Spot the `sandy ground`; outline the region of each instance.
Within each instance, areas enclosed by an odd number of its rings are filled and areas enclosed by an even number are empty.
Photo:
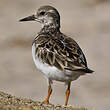
[[[13,96],[9,95],[11,94],[7,94],[5,93],[0,91],[0,110],[86,110],[88,109],[83,107],[79,107],[69,106],[71,105],[67,106],[63,106],[58,104],[59,105],[54,105],[50,103],[48,104],[42,103],[44,102],[34,101],[28,98],[21,98]]]
[[[88,62],[88,66],[96,72],[92,75],[88,75],[81,77],[77,80],[72,83],[71,90],[71,94],[69,104],[79,106],[83,106],[91,109],[95,108],[99,110],[110,110],[110,69],[109,71],[110,65],[110,51],[109,53],[110,45],[110,0],[71,0],[67,1],[61,0],[44,0],[46,1],[40,0],[0,0],[0,90],[5,91],[11,94],[22,97],[33,98],[31,99],[36,100],[43,101],[47,93],[47,85],[46,80],[40,72],[36,68],[33,61],[31,54],[31,44],[33,39],[36,34],[40,29],[40,24],[32,22],[19,23],[18,20],[26,16],[33,14],[40,6],[45,5],[51,5],[57,8],[61,15],[61,31],[70,36],[74,38],[79,44],[83,50],[87,58]],[[51,98],[51,102],[57,104],[64,104],[65,96],[65,91],[66,87],[62,83],[56,82],[53,86],[54,90]]]

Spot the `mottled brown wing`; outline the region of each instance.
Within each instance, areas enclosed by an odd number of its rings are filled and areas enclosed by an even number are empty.
[[[51,36],[47,35],[48,36],[44,35],[39,35],[34,41],[34,42],[36,45],[36,56],[37,56],[42,59],[43,63],[46,63],[50,65],[50,66],[54,66],[59,69],[63,71],[66,69],[69,70],[74,71],[78,70],[82,70],[86,68],[87,68],[87,63],[84,55],[82,51],[78,45],[72,38],[66,37],[66,36],[62,34],[62,35],[58,37],[60,38],[52,38]]]

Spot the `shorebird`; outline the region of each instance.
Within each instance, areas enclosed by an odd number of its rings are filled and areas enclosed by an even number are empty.
[[[27,21],[36,21],[42,24],[42,28],[38,34],[35,37],[32,43],[32,53],[33,59],[37,68],[45,75],[48,80],[48,95],[44,101],[44,103],[49,103],[49,99],[52,92],[52,84],[54,80],[64,82],[67,86],[66,94],[65,107],[68,103],[68,101],[70,93],[70,86],[72,81],[73,81],[80,77],[79,76],[87,74],[85,73],[90,73],[94,72],[92,70],[88,68],[86,59],[81,49],[77,43],[72,38],[67,36],[60,31],[60,16],[58,10],[51,6],[42,6],[36,11],[38,12],[30,16],[24,18],[20,20],[20,22]]]

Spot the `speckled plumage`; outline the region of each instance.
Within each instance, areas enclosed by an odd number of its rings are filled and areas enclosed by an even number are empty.
[[[93,71],[88,68],[86,59],[81,49],[77,43],[70,37],[67,36],[60,32],[60,16],[57,10],[54,8],[50,6],[43,6],[39,8],[36,14],[25,18],[20,20],[20,21],[24,21],[35,20],[41,23],[42,24],[42,28],[33,41],[32,46],[32,55],[35,63],[38,69],[48,78],[49,82],[49,88],[51,88],[51,83],[53,80],[65,82],[68,86],[68,92],[70,89],[70,82],[76,80],[79,76],[84,75],[87,73],[92,73]],[[68,99],[67,97],[67,102],[66,100],[65,105],[67,105]],[[48,100],[49,99],[45,100],[48,101]]]
[[[41,31],[34,40],[33,42],[33,46],[34,44],[36,50],[35,51],[35,56],[39,58],[42,62],[43,64],[47,64],[52,67],[53,66],[54,66],[61,71],[66,73],[67,72],[71,72],[71,76],[69,76],[71,80],[72,74],[77,73],[75,74],[83,75],[88,72],[89,73],[92,71],[88,69],[86,60],[84,55],[82,51],[76,42],[71,38],[66,36],[59,31],[52,32],[48,32],[41,30]]]

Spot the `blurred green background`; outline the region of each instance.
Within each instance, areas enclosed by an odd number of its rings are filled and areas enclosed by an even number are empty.
[[[71,93],[69,103],[76,106],[82,106],[86,107],[90,109],[96,108],[98,110],[110,110],[110,51],[110,0],[64,0],[6,0],[0,0],[0,90],[4,91],[16,96],[20,97],[24,97],[31,98],[35,100],[43,101],[47,94],[47,87],[46,80],[40,72],[36,68],[33,61],[31,54],[31,45],[35,35],[39,32],[41,27],[39,23],[33,22],[27,22],[21,23],[17,21],[22,18],[35,13],[38,8],[43,5],[51,5],[57,8],[61,16],[61,31],[67,35],[73,38],[78,42],[85,54],[87,58],[88,62],[88,66],[95,71],[93,75],[88,75],[80,77],[80,78],[72,83],[71,89]],[[66,88],[65,88],[62,83],[57,82],[53,84],[53,93],[51,98],[51,102],[57,104],[64,104],[65,98],[65,92]]]

